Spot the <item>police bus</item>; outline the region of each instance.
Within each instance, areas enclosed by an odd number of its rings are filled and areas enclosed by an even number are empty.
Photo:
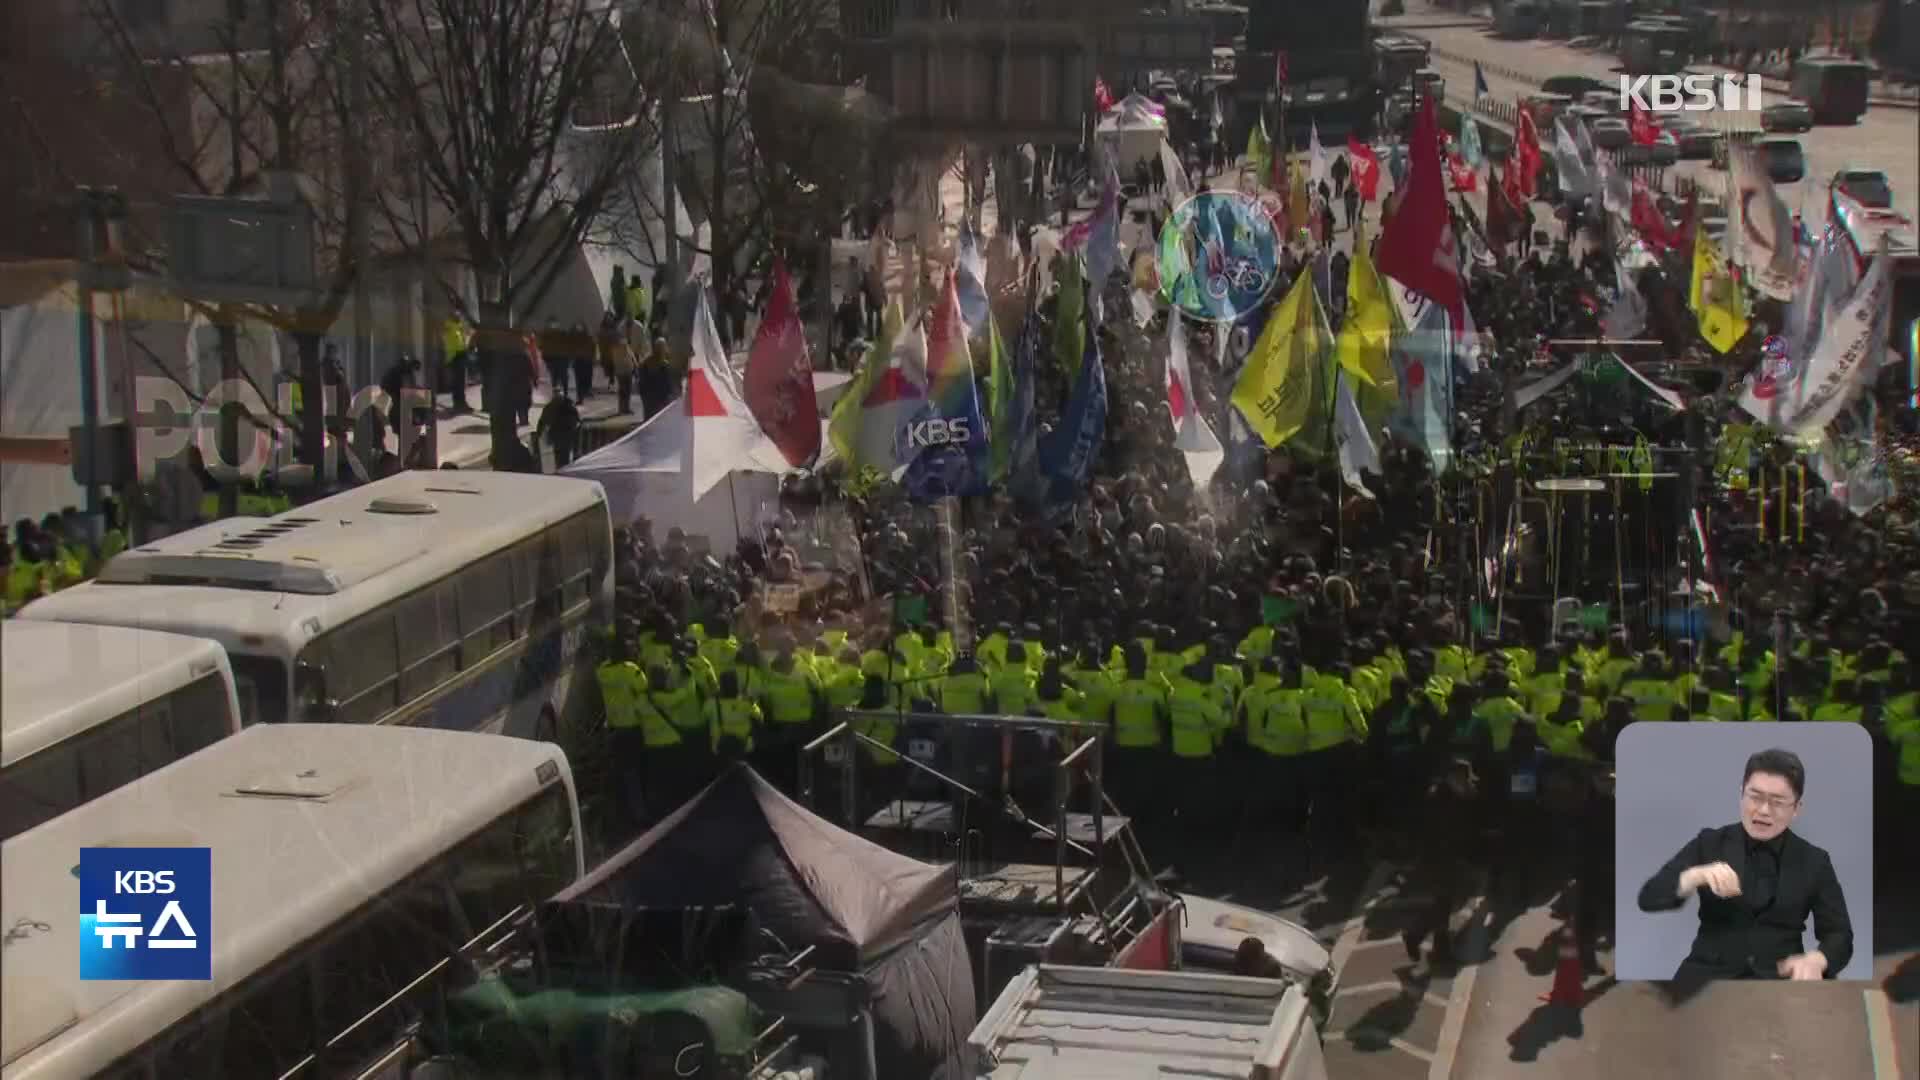
[[[256,726],[0,845],[0,917],[7,929],[0,988],[0,1080],[357,1077],[393,1072],[413,1051],[409,1032],[521,925],[523,915],[584,873],[577,804],[566,757],[552,744],[466,732],[292,724]],[[80,979],[80,848],[159,846],[210,848],[212,915],[193,946],[210,950],[210,981],[84,981]]]
[[[229,653],[245,721],[330,721],[435,726],[552,739],[592,694],[590,634],[610,617],[613,583],[611,525],[604,492],[596,482],[520,473],[407,471],[272,517],[221,523],[129,550],[110,561],[94,580],[29,604],[18,617],[161,629],[213,639]]]
[[[240,730],[240,721],[233,677],[224,651],[213,641],[164,632],[113,627],[8,619],[0,629],[0,840],[14,835],[101,796]]]

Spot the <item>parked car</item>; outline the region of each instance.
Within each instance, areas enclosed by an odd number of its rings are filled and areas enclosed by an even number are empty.
[[[1886,174],[1878,169],[1848,167],[1835,173],[1829,185],[1868,209],[1890,209],[1893,204],[1893,195],[1890,182]]]
[[[1600,149],[1619,150],[1632,144],[1631,132],[1627,122],[1616,117],[1602,117],[1594,121],[1590,128],[1595,146]]]
[[[1805,176],[1806,161],[1801,143],[1796,138],[1765,138],[1758,143],[1762,159],[1770,179],[1777,183],[1795,183]]]
[[[1692,120],[1673,120],[1664,124],[1664,130],[1674,138],[1678,158],[1692,160],[1711,158],[1713,130]]]
[[[1589,93],[1611,91],[1614,100],[1613,107],[1617,109],[1618,103],[1618,86],[1590,76],[1574,74],[1565,74],[1547,78],[1540,86],[1545,93],[1572,98],[1579,98]]]
[[[1653,164],[1663,166],[1673,165],[1680,159],[1679,142],[1670,130],[1662,130],[1657,133],[1656,141],[1650,145],[1633,144],[1623,149],[1622,156],[1628,162]]]
[[[1573,99],[1566,94],[1543,92],[1530,95],[1522,102],[1533,117],[1536,127],[1543,133],[1547,131],[1558,116],[1573,105]]]
[[[1762,129],[1769,132],[1803,132],[1811,130],[1814,125],[1814,115],[1810,106],[1805,102],[1795,98],[1788,98],[1771,103],[1764,108],[1760,120]]]

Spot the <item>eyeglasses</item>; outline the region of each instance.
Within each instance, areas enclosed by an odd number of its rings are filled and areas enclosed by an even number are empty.
[[[1749,804],[1756,807],[1763,806],[1776,812],[1784,811],[1791,808],[1797,804],[1799,799],[1772,795],[1747,789],[1742,792],[1744,800]]]

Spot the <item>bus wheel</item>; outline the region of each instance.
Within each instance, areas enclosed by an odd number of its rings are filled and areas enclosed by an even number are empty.
[[[557,717],[551,706],[545,706],[540,713],[533,736],[535,741],[552,742],[557,742]]]

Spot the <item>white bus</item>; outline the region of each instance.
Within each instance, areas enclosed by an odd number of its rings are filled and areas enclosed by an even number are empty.
[[[578,812],[567,759],[557,746],[498,736],[422,729],[260,724],[0,845],[0,921],[7,929],[0,975],[0,1080],[178,1080],[379,1075],[411,1052],[407,1027],[436,1013],[441,993],[459,988],[528,911],[584,874]],[[79,850],[86,847],[194,846],[211,849],[210,981],[84,981],[79,978]]]
[[[590,632],[610,617],[613,585],[611,525],[604,493],[597,483],[552,476],[489,472],[407,471],[270,518],[216,524],[129,550],[110,561],[94,580],[28,604],[17,617],[159,629],[213,639],[229,653],[245,721],[332,721],[430,726],[550,739],[592,695]]]
[[[214,641],[158,631],[11,619],[0,622],[0,840],[10,837],[105,794],[240,730],[234,679],[223,649]]]

